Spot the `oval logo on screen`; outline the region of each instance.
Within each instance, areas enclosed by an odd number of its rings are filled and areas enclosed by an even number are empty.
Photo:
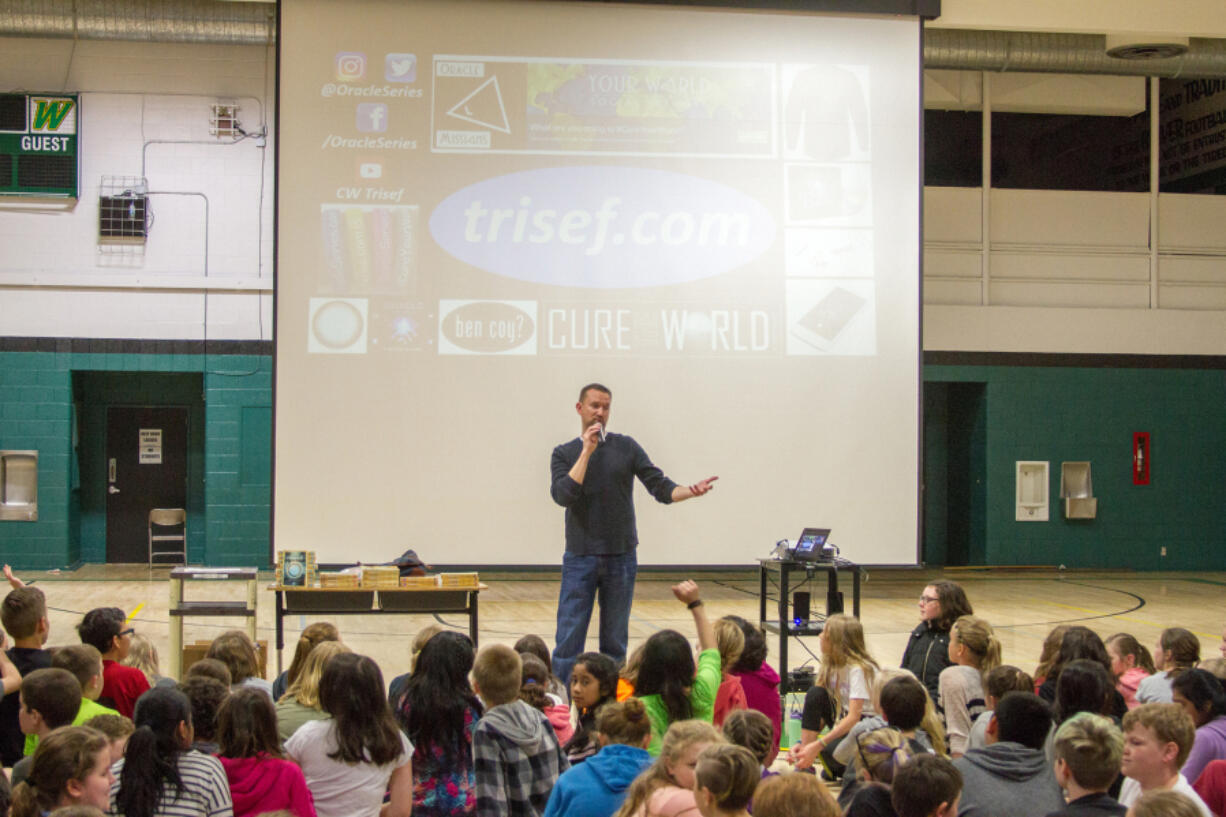
[[[429,227],[435,241],[456,258],[493,273],[524,281],[572,287],[619,289],[670,285],[716,276],[747,264],[767,251],[775,241],[776,225],[771,213],[754,198],[721,183],[672,171],[606,166],[548,168],[519,172],[488,179],[463,188],[442,201],[430,216]]]
[[[468,351],[480,353],[493,353],[515,348],[531,338],[536,329],[533,317],[517,307],[501,302],[486,301],[464,304],[449,312],[441,322],[442,331],[447,340]]]

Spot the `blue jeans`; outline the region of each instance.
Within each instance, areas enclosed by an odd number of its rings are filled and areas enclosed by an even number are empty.
[[[577,657],[584,652],[594,599],[600,603],[599,650],[620,665],[625,659],[628,640],[628,625],[637,570],[636,551],[623,554],[607,555],[576,555],[568,552],[564,554],[555,643],[552,659],[554,674],[569,687],[571,671]]]

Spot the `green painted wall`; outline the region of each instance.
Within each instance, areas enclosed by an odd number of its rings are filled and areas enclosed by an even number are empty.
[[[1188,570],[1218,563],[1226,552],[1226,504],[1221,500],[1226,478],[1226,370],[1188,369],[928,365],[924,371],[925,383],[984,383],[984,545],[982,555],[972,553],[969,562],[996,565],[1051,565]],[[1048,522],[1015,522],[1015,461],[1049,460],[1051,511]],[[1098,497],[1098,517],[1092,520],[1065,520],[1059,498],[1061,461],[1091,461],[1094,494]],[[1131,444],[1134,431],[1149,431],[1152,436],[1152,470],[1150,486],[1133,486],[1131,475]],[[954,459],[946,453],[926,452],[926,457]],[[925,543],[931,552],[940,552],[940,542]],[[940,433],[926,431],[926,439],[940,440]],[[926,523],[926,533],[935,534],[938,529]],[[1158,555],[1165,545],[1167,557]]]
[[[1197,569],[1226,555],[1226,505],[1220,498],[1226,479],[1226,370],[1192,369],[926,365],[925,370],[925,560],[931,564],[1055,565],[1152,569]],[[272,356],[82,352],[66,341],[62,351],[0,352],[0,447],[40,451],[38,522],[0,522],[0,558],[20,569],[44,569],[104,560],[104,526],[93,491],[98,404],[113,402],[197,400],[189,431],[191,539],[188,552],[193,563],[222,566],[269,566]],[[1014,521],[1014,462],[1020,459],[1051,462],[1050,496],[1058,498],[1060,461],[1091,461],[1099,518],[1086,521],[1065,520],[1056,501],[1048,522]],[[1131,439],[1133,431],[1150,431],[1153,448],[1152,484],[1143,488],[1131,484]],[[169,380],[124,373],[178,373]],[[74,381],[78,390],[81,417],[74,419]]]
[[[39,449],[39,520],[35,522],[0,522],[0,558],[20,569],[47,569],[105,560],[104,489],[104,457],[105,405],[126,403],[195,405],[189,412],[189,559],[196,564],[220,566],[269,566],[269,537],[272,361],[269,355],[163,354],[71,351],[82,343],[65,341],[56,344],[67,351],[0,352],[0,448]],[[74,421],[74,381],[80,414]]]

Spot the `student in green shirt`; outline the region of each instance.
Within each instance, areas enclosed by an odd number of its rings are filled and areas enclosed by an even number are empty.
[[[712,722],[715,698],[722,678],[720,657],[712,625],[708,619],[696,583],[688,579],[672,587],[673,595],[689,609],[695,622],[700,650],[696,666],[690,643],[682,634],[673,630],[663,630],[652,635],[645,644],[634,694],[644,702],[652,727],[652,738],[647,750],[653,757],[659,755],[662,739],[670,724],[676,721],[694,719]]]
[[[116,711],[97,703],[96,699],[100,696],[103,684],[102,656],[96,648],[87,644],[75,644],[57,649],[52,656],[51,663],[52,667],[66,670],[76,677],[81,686],[82,694],[80,706],[70,725],[79,726],[97,715],[105,714],[118,715]],[[39,735],[27,733],[24,750],[26,756],[32,755],[38,744]]]

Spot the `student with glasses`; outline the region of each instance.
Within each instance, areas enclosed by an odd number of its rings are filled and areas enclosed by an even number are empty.
[[[939,700],[939,677],[942,670],[951,665],[948,652],[950,630],[955,620],[962,616],[973,614],[973,609],[962,588],[956,583],[946,580],[937,580],[926,586],[920,596],[919,603],[920,622],[912,632],[902,658],[901,667],[910,671],[923,682],[933,700]]]
[[[125,666],[120,663],[130,652],[133,629],[127,625],[127,617],[121,609],[113,607],[94,608],[86,613],[77,628],[81,641],[98,649],[103,659],[103,689],[97,700],[102,705],[112,707],[125,717],[133,718],[136,700],[150,688],[149,680],[142,671],[134,667]]]

